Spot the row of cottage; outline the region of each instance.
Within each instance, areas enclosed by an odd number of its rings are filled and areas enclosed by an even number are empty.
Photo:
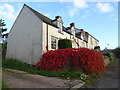
[[[61,39],[68,39],[72,40],[72,47],[75,48],[79,48],[83,47],[91,49],[94,49],[94,47],[99,45],[99,41],[83,29],[80,29],[76,28],[74,23],[71,23],[69,27],[67,27],[63,26],[63,22],[61,16],[56,16],[54,20],[50,19],[28,6],[29,5],[24,4],[24,5],[17,18],[13,25],[9,34],[7,51],[6,56],[8,58],[15,58],[29,64],[34,64],[39,61],[39,60],[42,55],[42,54],[46,52],[46,47],[47,45],[49,50],[53,50],[58,49],[58,40]]]

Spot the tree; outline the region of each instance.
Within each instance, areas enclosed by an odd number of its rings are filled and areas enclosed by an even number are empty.
[[[1,41],[2,43],[6,41],[8,37],[8,33],[3,33],[7,31],[7,28],[2,28],[7,25],[5,24],[4,20],[0,19],[0,33]]]

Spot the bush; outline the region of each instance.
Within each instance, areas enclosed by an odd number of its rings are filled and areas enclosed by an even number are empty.
[[[66,48],[68,49],[64,49],[52,50],[45,53],[38,63],[36,63],[36,68],[48,70],[46,71],[54,71],[52,70],[60,71],[69,70],[67,71],[76,70],[81,70],[85,73],[87,74],[92,73],[100,73],[105,71],[104,58],[102,54],[100,52],[91,50],[86,48],[77,48],[79,49],[71,48]]]
[[[116,58],[120,59],[120,48],[117,48],[114,50],[114,54]]]
[[[61,49],[72,48],[72,41],[68,39],[60,39],[58,42],[58,48]]]

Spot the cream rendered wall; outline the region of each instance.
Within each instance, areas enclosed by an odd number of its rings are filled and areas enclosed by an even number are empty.
[[[7,53],[6,57],[9,58],[14,58],[20,60],[29,64],[34,64],[39,61],[40,58],[42,54],[41,50],[42,52],[42,24],[43,22],[31,11],[28,7],[24,6],[20,14],[14,24],[9,34],[8,42]]]
[[[58,32],[58,28],[52,26],[45,23],[43,23],[43,45],[42,43],[43,49],[42,47],[43,53],[46,52],[47,38],[46,34],[47,36],[47,24],[48,26],[48,46],[49,50],[54,50],[52,49],[51,48],[51,36],[52,36],[58,39],[62,38],[63,39],[67,38],[68,39],[72,40],[72,48],[78,48],[77,42],[78,44],[79,42],[79,47],[82,48],[86,47],[84,48],[94,49],[94,47],[99,45],[99,42],[95,39],[90,35],[89,35],[88,39],[88,43],[87,43],[84,41],[75,37],[73,41],[73,36],[63,31],[63,34],[59,33]],[[92,40],[93,44],[91,44],[91,39],[90,38],[92,37]]]
[[[51,50],[52,50],[51,47],[51,36],[52,36],[58,39],[59,41],[60,37],[62,39],[66,39],[64,38],[70,39],[70,34],[66,33],[67,32],[59,33],[58,31],[59,29],[55,27],[45,23],[43,23],[43,37],[42,35],[43,39],[43,42],[42,47],[43,45],[42,50],[43,48],[43,53],[46,52],[47,38],[47,24],[48,26],[48,49]]]
[[[43,42],[42,45],[43,47],[42,48],[44,54],[46,52],[46,46],[47,46],[47,36],[46,35],[47,35],[47,25],[48,25],[48,48],[49,48],[49,50],[53,50],[53,49],[51,49],[51,36],[52,36],[58,39],[62,38],[61,39],[64,39],[66,38],[72,40],[72,46],[73,48],[78,48],[78,45],[76,44],[76,42],[79,43],[80,46],[79,47],[87,47],[86,42],[83,41],[84,41],[75,37],[74,39],[75,39],[75,41],[73,40],[73,36],[63,31],[63,33],[60,33],[58,32],[58,28],[52,26],[45,23],[43,23],[43,36],[42,37],[43,37]],[[76,42],[75,41],[76,41]]]
[[[47,39],[47,25],[49,25],[43,22],[43,30],[42,41],[43,41],[42,46],[42,51],[43,49],[42,54],[46,52]]]
[[[94,49],[95,46],[99,46],[99,41],[98,41],[90,35],[89,34],[88,41],[88,48],[93,49]],[[91,37],[92,39],[92,45],[91,42]]]

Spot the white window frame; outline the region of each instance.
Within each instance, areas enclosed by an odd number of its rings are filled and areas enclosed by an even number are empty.
[[[59,22],[58,20],[57,25],[59,28],[58,32],[62,33],[62,26],[63,26],[61,22]]]
[[[57,38],[53,36],[51,36],[51,45],[51,49],[55,50],[58,49],[58,38]],[[55,49],[52,45],[53,43],[52,42],[54,42],[55,46]],[[53,38],[55,41],[56,42],[52,41],[52,40]]]

